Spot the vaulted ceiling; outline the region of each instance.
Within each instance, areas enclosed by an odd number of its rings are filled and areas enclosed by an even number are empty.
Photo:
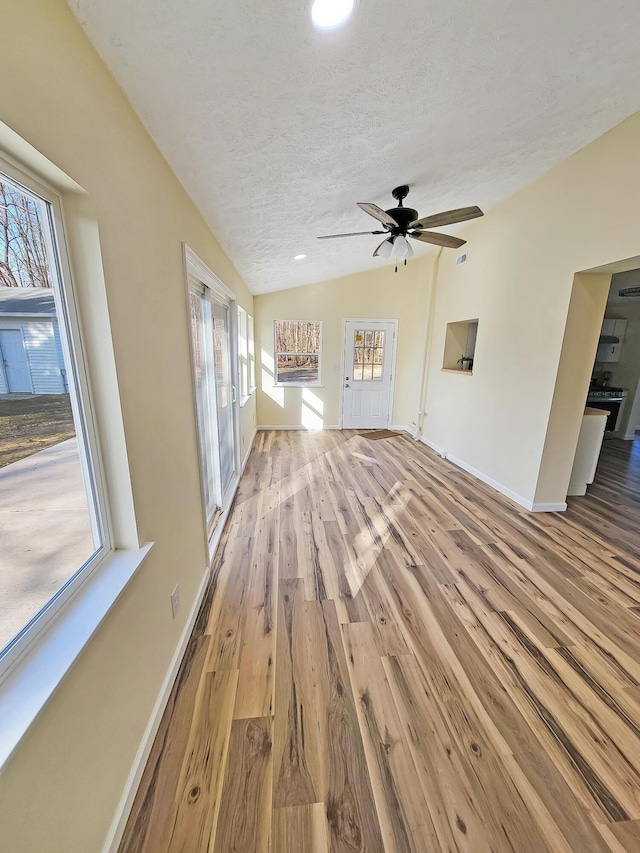
[[[373,229],[376,223],[355,206],[361,200],[392,208],[391,188],[404,182],[413,185],[407,202],[423,215],[473,203],[489,209],[640,108],[640,4],[635,0],[481,0],[360,0],[347,26],[329,33],[313,30],[309,0],[69,0],[70,6],[192,199],[255,294],[332,278],[389,263],[370,256],[380,239],[373,236],[317,242],[316,235]],[[463,234],[464,225],[443,230]],[[429,250],[415,243],[417,253]]]

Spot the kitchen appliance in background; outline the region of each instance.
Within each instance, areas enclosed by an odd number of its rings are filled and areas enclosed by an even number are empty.
[[[605,430],[605,436],[611,437],[611,434],[615,432],[619,414],[627,393],[625,389],[610,387],[591,387],[588,394],[587,403],[588,407],[605,410],[608,414]]]

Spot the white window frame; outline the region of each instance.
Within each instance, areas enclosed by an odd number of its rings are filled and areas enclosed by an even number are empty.
[[[250,395],[249,386],[250,386],[249,371],[248,344],[248,316],[246,311],[239,305],[237,305],[237,323],[238,339],[237,343],[238,353],[238,371],[240,402],[240,406],[243,407],[249,399]]]
[[[237,321],[238,339],[237,343],[238,353],[238,380],[240,396],[240,408],[244,407],[256,389],[255,382],[255,355],[254,324],[253,317],[238,304],[237,309]]]
[[[323,340],[323,322],[319,320],[284,319],[283,318],[274,319],[273,326],[274,356],[274,387],[293,388],[298,387],[302,388],[317,387],[322,387],[322,362]],[[320,337],[318,353],[294,352],[290,352],[278,351],[276,347],[276,322],[305,323],[318,323],[320,328]],[[277,361],[279,355],[288,356],[317,356],[318,360],[318,377],[316,381],[312,382],[277,382],[278,370]]]
[[[67,370],[68,383],[78,440],[78,444],[92,533],[101,543],[94,553],[82,566],[73,568],[68,579],[30,620],[0,654],[0,679],[22,652],[58,613],[79,587],[98,566],[112,549],[112,536],[110,516],[87,373],[75,291],[72,278],[65,236],[61,200],[55,191],[27,173],[21,172],[4,160],[0,158],[0,175],[22,192],[35,199],[40,206],[51,272],[57,286],[52,287],[65,363],[72,371]]]
[[[81,189],[42,155],[32,152],[19,137],[4,134],[2,138],[12,153],[14,144],[17,156],[0,149],[0,171],[6,178],[47,203],[55,242],[50,248],[61,279],[60,293],[54,290],[59,323],[63,349],[67,362],[74,365],[75,377],[68,376],[69,393],[78,395],[83,402],[79,410],[83,438],[88,450],[89,465],[83,462],[83,474],[91,476],[92,490],[87,500],[95,506],[93,523],[101,525],[102,545],[84,565],[76,569],[66,582],[5,648],[0,663],[0,771],[61,682],[152,548],[152,542],[139,546],[134,516],[123,505],[119,514],[117,536],[120,547],[116,550],[114,533],[86,363],[88,349],[83,339],[65,232],[62,196],[42,175],[53,177],[73,193]],[[130,484],[121,480],[113,487],[122,500],[129,500]],[[113,363],[111,351],[105,358],[105,371],[109,371]],[[22,161],[23,154],[29,160],[29,168]],[[120,435],[110,436],[118,443]]]
[[[249,367],[249,394],[252,395],[256,390],[256,375],[255,352],[255,328],[254,319],[251,314],[247,314],[248,349]]]

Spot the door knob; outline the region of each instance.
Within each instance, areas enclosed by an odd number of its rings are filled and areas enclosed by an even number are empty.
[[[349,386],[350,388],[349,383],[345,383],[345,387],[348,388]]]

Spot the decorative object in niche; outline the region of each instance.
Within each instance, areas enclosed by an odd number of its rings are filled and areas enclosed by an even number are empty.
[[[470,375],[473,371],[478,327],[478,319],[447,323],[442,369],[448,371],[463,372]]]

